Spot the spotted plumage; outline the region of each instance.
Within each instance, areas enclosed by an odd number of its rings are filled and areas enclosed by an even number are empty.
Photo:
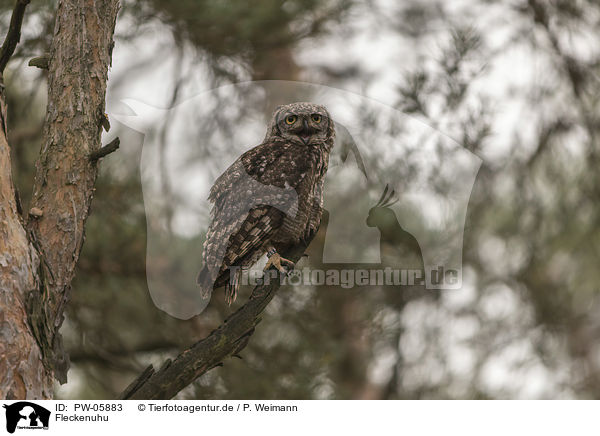
[[[277,107],[274,113],[263,142],[245,153],[218,178],[211,189],[209,199],[213,204],[211,211],[211,220],[203,250],[204,266],[198,277],[198,282],[205,297],[214,288],[225,286],[226,298],[229,303],[236,299],[242,269],[250,267],[269,250],[280,252],[312,236],[318,229],[322,215],[323,183],[334,138],[334,124],[324,106],[308,103],[294,103]],[[280,269],[278,253],[276,266]]]

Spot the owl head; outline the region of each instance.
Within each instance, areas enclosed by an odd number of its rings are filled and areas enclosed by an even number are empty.
[[[299,102],[278,106],[274,112],[272,118],[267,134],[266,139],[271,139],[280,138],[298,145],[305,146],[325,145],[329,148],[333,144],[334,134],[334,124],[328,112],[324,106],[307,102]]]
[[[399,201],[394,190],[389,191],[389,185],[386,185],[382,195],[377,204],[370,209],[366,222],[368,227],[374,227],[383,228],[391,226],[395,223],[398,223],[395,213],[390,207]]]

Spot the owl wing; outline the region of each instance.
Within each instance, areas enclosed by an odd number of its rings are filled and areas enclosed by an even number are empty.
[[[315,235],[318,230],[320,225],[323,212],[323,200],[324,178],[321,178],[319,182],[314,185],[313,190],[311,201],[311,210],[308,225],[304,237],[305,240],[310,240]]]
[[[257,256],[262,255],[261,248],[270,240],[273,235],[282,225],[285,215],[282,211],[272,206],[263,205],[253,208],[247,215],[237,232],[233,233],[229,238],[225,255],[222,262],[220,274],[227,271],[231,266],[249,266],[257,260]],[[230,277],[219,277],[219,282]],[[222,285],[226,283],[218,283]]]
[[[229,269],[233,266],[250,266],[263,252],[263,248],[282,225],[287,211],[295,213],[290,205],[297,199],[296,189],[307,173],[310,163],[302,159],[294,145],[283,142],[274,141],[261,144],[245,153],[218,178],[211,190],[209,199],[214,205],[211,211],[211,221],[204,246],[204,256],[205,266],[198,278],[198,282],[206,294],[214,287],[218,287],[228,284],[227,294],[234,299],[238,283],[231,283]]]
[[[278,141],[263,143],[246,152],[235,161],[222,175],[217,178],[210,191],[208,199],[217,207],[221,207],[231,199],[230,196],[236,193],[240,193],[244,183],[250,177],[263,184],[268,185],[272,184],[277,181],[273,174],[274,164],[284,156],[288,148],[285,142]]]

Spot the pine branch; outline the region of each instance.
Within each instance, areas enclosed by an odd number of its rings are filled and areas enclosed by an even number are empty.
[[[148,400],[152,399],[161,400],[173,398],[176,394],[212,368],[223,365],[223,361],[229,357],[239,357],[238,353],[246,346],[257,325],[261,320],[260,316],[275,295],[280,286],[280,280],[271,280],[269,284],[256,286],[247,302],[206,337],[179,354],[173,361],[167,360],[157,372],[150,366],[128,386],[118,399],[125,399]],[[282,254],[284,257],[296,262],[300,259],[310,241],[305,244],[301,244]]]
[[[89,160],[94,162],[103,157],[117,150],[120,145],[120,141],[118,137],[106,145],[100,148],[89,155]]]
[[[20,39],[21,33],[21,29],[26,7],[29,4],[30,0],[17,0],[14,7],[7,35],[3,44],[0,50],[0,74],[4,72],[5,67],[12,56]]]

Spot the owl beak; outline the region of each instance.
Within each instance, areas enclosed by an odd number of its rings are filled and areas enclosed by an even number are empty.
[[[306,146],[310,140],[311,135],[305,132],[301,132],[299,135],[299,137]]]
[[[298,135],[304,144],[305,145],[307,145],[310,139],[311,135],[309,127],[306,119],[304,119],[303,122],[303,127],[302,131],[300,131]]]

